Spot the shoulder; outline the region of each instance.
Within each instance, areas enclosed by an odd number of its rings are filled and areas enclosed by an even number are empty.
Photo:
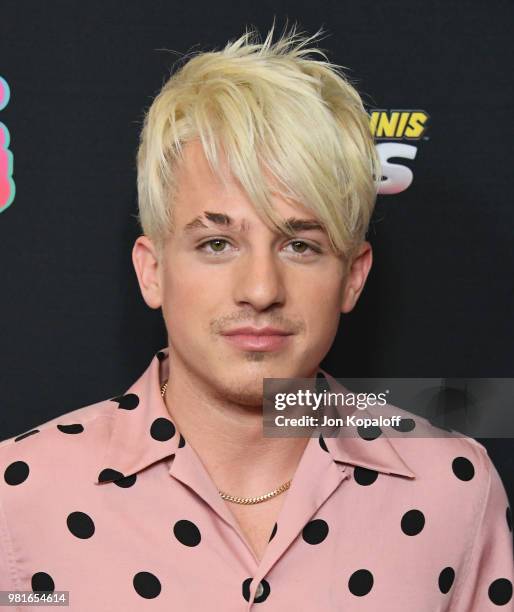
[[[24,558],[29,550],[29,557],[38,547],[39,527],[45,524],[45,533],[51,533],[51,523],[65,505],[64,501],[79,496],[86,498],[91,494],[101,458],[110,437],[111,423],[117,404],[109,399],[68,412],[0,442],[0,589],[21,588],[17,566],[14,561],[17,550],[24,549]]]
[[[0,495],[3,487],[10,488],[27,480],[31,472],[43,473],[45,477],[36,480],[43,486],[58,479],[68,480],[79,473],[93,480],[95,468],[100,454],[107,444],[110,436],[110,426],[116,404],[110,398],[63,414],[21,433],[0,442]],[[28,490],[33,488],[21,487]],[[29,482],[36,482],[35,478]]]
[[[382,428],[397,451],[418,476],[423,479],[440,477],[448,473],[450,469],[457,479],[463,481],[470,481],[477,477],[486,481],[490,478],[490,471],[493,466],[485,446],[473,438],[456,431],[443,428],[431,422],[426,418],[388,404],[379,408],[379,413],[386,418],[399,415],[406,428],[387,426]]]
[[[397,414],[406,419],[413,419],[415,423],[413,430],[400,433],[391,427],[385,427],[384,432],[397,452],[416,475],[416,485],[437,503],[459,509],[463,515],[469,513],[469,520],[473,521],[488,502],[490,497],[494,495],[508,505],[508,499],[502,481],[492,460],[485,446],[473,438],[452,430],[447,430],[430,423],[427,419],[388,405],[386,412],[381,408],[381,414]]]

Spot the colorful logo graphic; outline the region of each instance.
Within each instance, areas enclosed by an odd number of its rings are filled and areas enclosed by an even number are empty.
[[[10,141],[10,134],[5,124],[0,121],[0,213],[6,210],[10,205],[14,199],[15,193],[15,184],[12,177],[13,171],[13,157],[12,153],[9,149]],[[10,90],[7,81],[0,76],[0,111],[6,107],[10,98]]]
[[[371,119],[370,124],[371,130],[377,142],[376,146],[382,166],[382,181],[378,191],[379,194],[396,194],[406,190],[413,181],[413,173],[410,168],[399,163],[389,162],[393,158],[415,159],[420,141],[428,139],[426,133],[429,116],[424,110],[385,110],[375,109],[370,112]]]

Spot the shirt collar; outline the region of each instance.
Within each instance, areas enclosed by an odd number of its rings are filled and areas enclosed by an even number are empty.
[[[356,427],[347,427],[352,433],[344,436],[320,438],[320,445],[325,447],[335,461],[378,471],[387,474],[395,474],[415,479],[416,475],[406,463],[394,444],[387,435],[386,429],[382,429],[382,433],[374,439],[364,439],[355,432]],[[325,377],[332,392],[349,391],[345,387],[339,384],[333,377],[323,370],[319,369],[320,373]],[[359,416],[373,418],[373,414],[366,410],[359,410]]]
[[[123,394],[109,399],[113,405],[113,411],[108,442],[99,460],[95,483],[118,481],[122,484],[122,479],[133,475],[152,464],[169,456],[173,456],[186,442],[171,419],[165,403],[161,395],[161,385],[169,378],[169,346],[156,352],[146,371]],[[404,461],[385,433],[373,440],[365,440],[358,436],[328,437],[320,440],[320,447],[330,453],[334,461],[375,470],[388,474],[396,474],[413,478],[416,476]],[[325,377],[332,391],[344,389],[336,380],[323,370],[319,369],[317,374]]]
[[[169,369],[168,348],[163,348],[156,353],[144,373],[123,394],[109,399],[113,404],[113,416],[111,422],[109,440],[99,463],[95,483],[117,481],[121,478],[130,476],[156,462],[174,454],[185,442],[172,420],[161,394],[161,386],[168,378]]]

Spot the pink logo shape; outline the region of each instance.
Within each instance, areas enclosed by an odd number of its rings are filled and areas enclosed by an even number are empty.
[[[10,135],[6,125],[0,122],[0,213],[4,211],[10,206],[14,199],[15,193],[15,184],[12,177],[13,173],[13,157],[12,153],[9,149],[10,141]],[[6,107],[10,98],[10,89],[6,80],[0,76],[0,111]]]

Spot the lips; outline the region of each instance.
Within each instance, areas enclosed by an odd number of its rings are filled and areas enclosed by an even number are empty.
[[[281,335],[284,336],[291,335],[291,332],[268,326],[261,328],[247,327],[249,326],[227,331],[222,334],[227,336],[240,335],[267,336]]]
[[[281,329],[272,327],[256,328],[246,326],[227,331],[222,334],[230,344],[241,350],[264,351],[276,351],[284,347],[290,340],[292,333]]]

